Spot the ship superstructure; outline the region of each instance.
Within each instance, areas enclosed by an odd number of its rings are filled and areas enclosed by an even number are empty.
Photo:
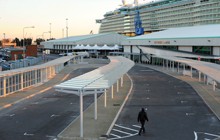
[[[134,21],[135,17],[135,9],[138,7],[140,13],[140,17],[142,21],[142,27],[144,28],[145,34],[170,28],[183,27],[201,25],[216,24],[220,24],[220,0],[163,0],[159,1],[151,2],[145,4],[139,5],[130,5],[123,2],[123,6],[113,11],[107,12],[102,20],[96,20],[101,23],[99,33],[115,32],[129,36],[135,36],[135,25]]]

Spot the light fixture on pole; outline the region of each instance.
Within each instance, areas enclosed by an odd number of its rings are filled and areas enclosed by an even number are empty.
[[[68,18],[66,18],[66,36],[68,39]]]
[[[68,41],[68,18],[66,18],[66,33],[67,43],[66,47],[67,45],[67,56],[68,54],[68,48],[69,50]]]
[[[34,26],[30,26],[28,27],[23,27],[23,60],[25,57],[25,52],[26,48],[25,47],[25,42],[24,44],[25,40],[24,35],[24,30],[27,28],[36,28]]]
[[[51,28],[51,23],[49,23],[50,25],[50,32],[49,30],[50,34],[50,40],[51,38],[51,31],[52,33]]]

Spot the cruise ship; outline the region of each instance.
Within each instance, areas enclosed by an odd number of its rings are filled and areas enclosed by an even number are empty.
[[[166,0],[154,1],[150,2],[140,5],[137,4],[137,0],[135,0],[136,4],[134,5],[126,5],[125,3],[119,8],[113,11],[108,12],[104,14],[104,18],[96,21],[96,22],[101,24],[100,26],[99,33],[116,32],[128,36],[136,36],[135,32],[135,28],[134,21],[137,8],[140,14],[140,17],[144,31],[144,34],[150,33],[152,32],[164,30],[170,28],[186,27],[193,26],[201,25],[216,24],[220,24],[220,0]]]

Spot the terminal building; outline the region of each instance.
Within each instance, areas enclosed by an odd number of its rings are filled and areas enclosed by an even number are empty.
[[[200,59],[200,58],[206,61],[217,62],[219,61],[220,51],[220,24],[216,24],[212,25],[205,25],[188,27],[174,28],[152,33],[134,37],[128,37],[115,33],[91,34],[93,35],[76,36],[43,42],[40,44],[44,46],[44,49],[49,49],[53,53],[69,52],[78,51],[106,51],[107,49],[107,54],[123,55],[137,61],[149,61],[153,55],[158,55],[179,56],[187,58]]]

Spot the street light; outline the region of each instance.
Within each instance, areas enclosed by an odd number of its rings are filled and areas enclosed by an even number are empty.
[[[27,28],[36,28],[34,26],[31,26],[27,27],[23,27],[23,60],[25,57],[25,46],[24,42],[25,42],[24,34],[24,30]]]
[[[66,18],[66,31],[67,43],[66,42],[67,48],[67,56],[68,54],[68,48],[69,50],[68,46],[69,48],[68,43],[68,18]]]
[[[50,34],[50,40],[51,38],[51,31],[52,33],[51,28],[51,23],[49,23],[50,25],[50,32],[49,30]]]
[[[66,18],[66,36],[68,39],[68,18]]]

